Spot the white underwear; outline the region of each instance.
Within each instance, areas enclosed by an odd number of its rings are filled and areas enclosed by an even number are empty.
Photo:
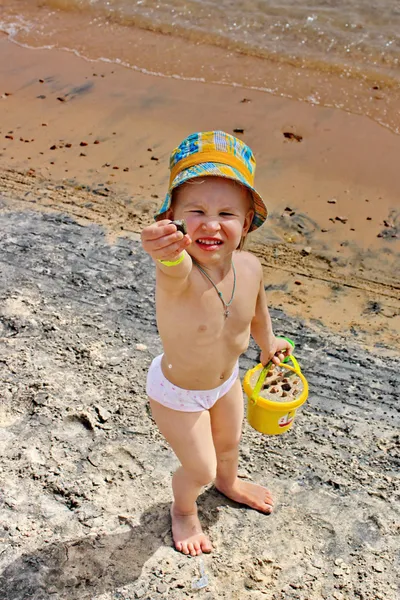
[[[163,355],[159,355],[153,360],[148,372],[146,390],[149,397],[166,407],[174,410],[188,412],[198,412],[204,410],[208,410],[223,396],[230,390],[238,377],[239,371],[238,361],[236,364],[232,374],[223,384],[216,388],[208,390],[187,390],[176,386],[166,379],[162,371],[161,362]]]

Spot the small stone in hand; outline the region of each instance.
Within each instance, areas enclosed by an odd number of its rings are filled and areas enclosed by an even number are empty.
[[[186,224],[184,220],[174,220],[170,222],[175,225],[178,231],[181,231],[183,235],[187,234],[187,228]]]

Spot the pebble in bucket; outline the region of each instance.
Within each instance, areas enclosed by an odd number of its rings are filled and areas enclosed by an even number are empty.
[[[274,367],[272,361],[265,366],[259,364],[247,372],[244,378],[243,386],[248,399],[247,412],[247,418],[249,423],[253,428],[261,433],[272,435],[279,435],[291,429],[298,408],[308,399],[308,384],[293,353],[292,355],[286,357],[279,366]],[[295,345],[293,341],[288,338],[284,338],[291,344],[294,350]],[[287,363],[292,361],[292,366]]]

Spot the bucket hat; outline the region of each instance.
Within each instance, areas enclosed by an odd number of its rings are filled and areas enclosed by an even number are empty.
[[[170,175],[169,188],[163,204],[156,214],[154,219],[160,219],[171,206],[172,194],[173,190],[187,181],[198,177],[217,176],[237,181],[249,189],[253,197],[255,213],[249,231],[253,231],[262,225],[266,219],[268,213],[266,205],[254,187],[254,179],[256,163],[252,150],[241,140],[223,131],[210,131],[193,133],[183,140],[178,147],[173,150],[170,157]]]

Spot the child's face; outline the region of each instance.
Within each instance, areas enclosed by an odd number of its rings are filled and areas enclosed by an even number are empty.
[[[187,225],[188,233],[194,243],[187,250],[195,258],[202,262],[211,260],[213,262],[231,253],[238,247],[242,237],[247,234],[254,215],[251,205],[250,195],[244,187],[226,178],[209,176],[202,179],[196,179],[189,183],[184,184],[177,189],[172,208],[173,219],[184,219]]]

